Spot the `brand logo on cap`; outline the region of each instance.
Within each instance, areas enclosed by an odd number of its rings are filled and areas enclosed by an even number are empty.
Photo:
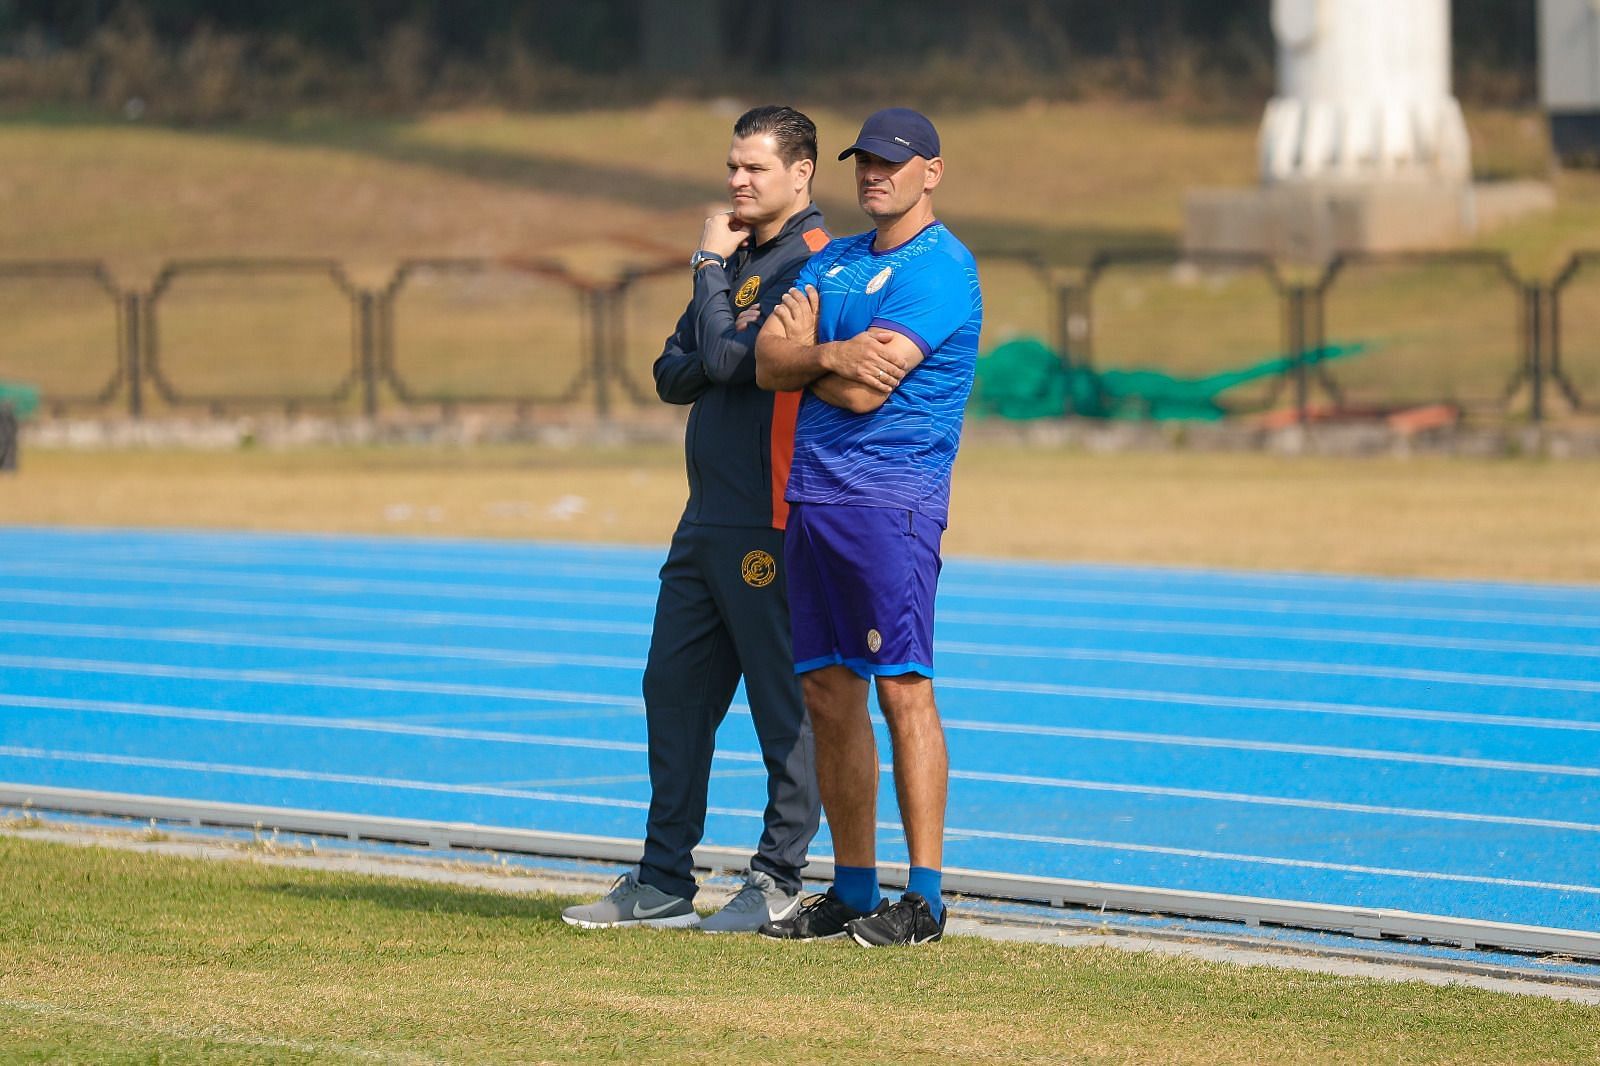
[[[911,143],[907,140],[898,136],[894,136],[893,140],[898,143],[907,147],[912,147]]]

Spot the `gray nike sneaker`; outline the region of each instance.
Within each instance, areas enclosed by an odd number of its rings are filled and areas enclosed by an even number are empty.
[[[723,908],[700,922],[700,930],[709,933],[725,933],[756,932],[765,922],[782,920],[793,914],[799,903],[799,894],[786,894],[770,875],[749,869],[745,876],[744,886]]]
[[[562,917],[567,924],[586,929],[620,927],[681,928],[699,925],[699,917],[689,899],[671,895],[640,881],[636,866],[620,875],[607,895],[594,903],[569,907],[563,911]]]

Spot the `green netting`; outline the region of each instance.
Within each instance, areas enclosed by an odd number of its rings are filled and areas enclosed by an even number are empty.
[[[1019,420],[1061,416],[1069,413],[1090,417],[1165,420],[1217,420],[1230,413],[1220,398],[1229,389],[1261,378],[1286,374],[1295,368],[1294,356],[1277,355],[1242,367],[1197,378],[1182,378],[1154,369],[1100,370],[1066,364],[1049,346],[1034,338],[1020,338],[999,346],[979,359],[972,403],[978,413]],[[1306,352],[1306,363],[1314,364],[1355,355],[1367,349],[1365,344],[1326,345]]]
[[[17,418],[24,418],[33,414],[38,405],[38,391],[30,386],[0,382],[0,405],[9,406]]]

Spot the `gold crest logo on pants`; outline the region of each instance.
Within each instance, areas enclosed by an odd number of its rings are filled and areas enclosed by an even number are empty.
[[[761,278],[757,276],[750,276],[740,287],[734,297],[734,303],[740,309],[746,308],[754,302],[760,290]]]
[[[757,588],[765,587],[773,582],[777,572],[775,560],[767,551],[757,549],[751,551],[744,556],[741,565],[741,576],[748,585]]]

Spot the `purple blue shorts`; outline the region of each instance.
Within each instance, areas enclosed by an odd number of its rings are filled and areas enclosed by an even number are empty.
[[[841,663],[863,677],[914,673],[934,677],[933,638],[934,598],[941,565],[940,544],[943,530],[938,523],[914,511],[862,506],[801,503],[792,505],[785,536],[785,555],[796,674]]]

